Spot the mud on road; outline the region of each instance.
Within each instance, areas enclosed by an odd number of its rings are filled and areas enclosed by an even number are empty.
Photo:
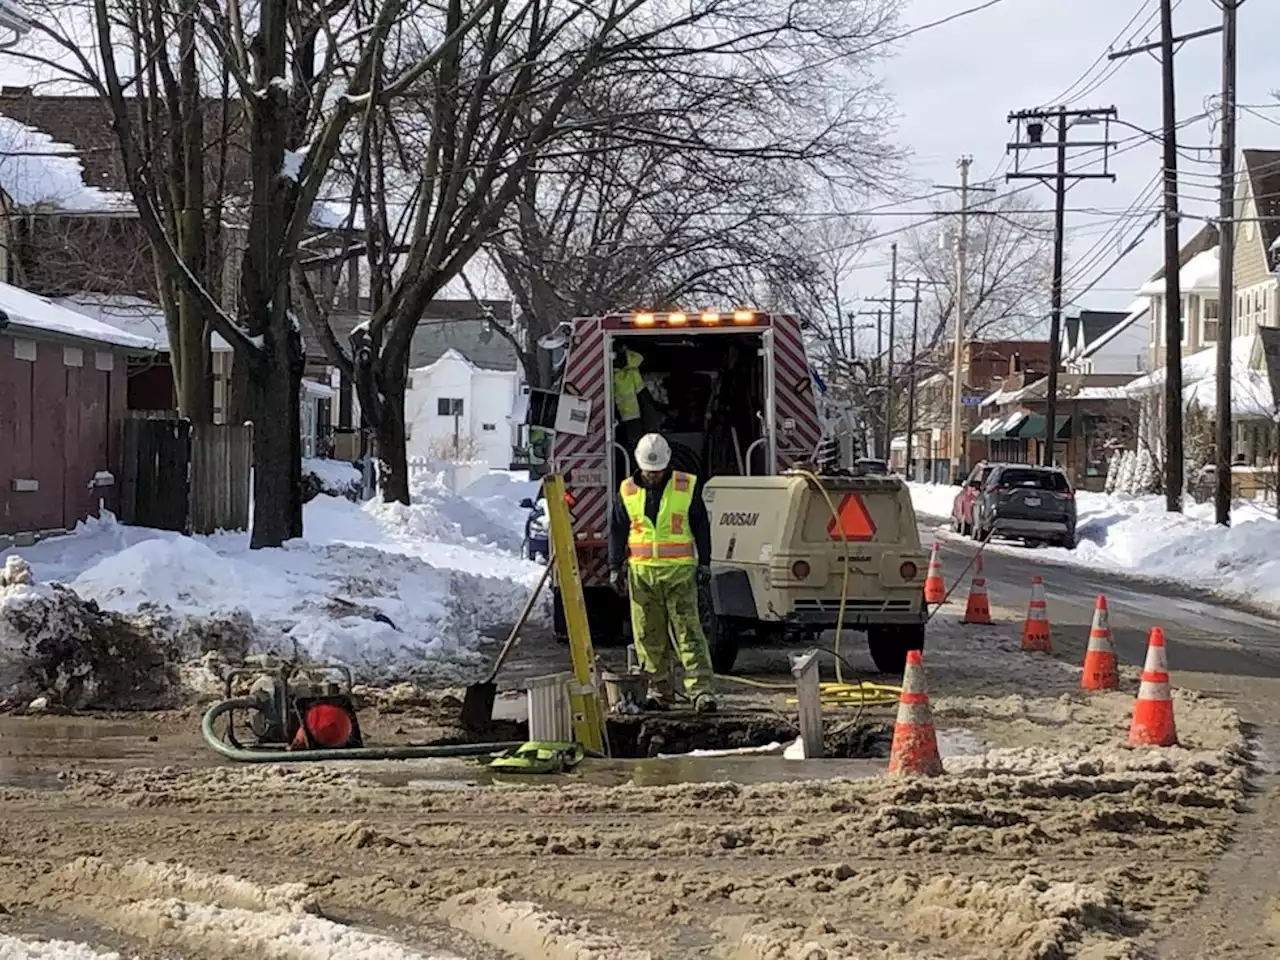
[[[589,767],[546,786],[528,781],[483,782],[474,768],[456,762],[248,768],[218,765],[194,735],[197,713],[153,717],[117,761],[46,758],[0,791],[0,933],[29,940],[57,938],[89,945],[81,956],[349,958],[453,957],[576,960],[712,957],[793,960],[876,957],[1033,960],[1153,957],[1164,933],[1198,903],[1246,808],[1249,784],[1248,746],[1235,710],[1195,693],[1177,693],[1178,749],[1133,751],[1123,745],[1137,676],[1127,669],[1121,693],[1085,696],[1070,664],[1017,650],[1012,623],[962,631],[949,607],[931,630],[927,664],[941,738],[961,745],[938,780],[889,780],[876,760],[838,780],[639,786],[633,777],[602,778]],[[385,706],[364,719],[371,740],[419,739],[425,722],[413,708]],[[13,718],[0,729],[7,738],[33,720]]]

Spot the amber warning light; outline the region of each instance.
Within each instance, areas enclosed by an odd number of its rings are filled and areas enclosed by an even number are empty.
[[[712,327],[727,323],[737,326],[749,326],[761,324],[766,321],[766,315],[747,309],[739,309],[723,314],[713,311],[692,312],[678,311],[668,313],[640,312],[630,315],[628,319],[633,326],[641,328],[650,328],[658,326],[673,327],[686,327],[694,325]]]

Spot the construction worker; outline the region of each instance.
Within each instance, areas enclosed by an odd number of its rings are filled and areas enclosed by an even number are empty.
[[[699,620],[698,583],[709,577],[710,521],[694,475],[670,470],[671,447],[663,436],[652,432],[642,437],[634,450],[638,471],[622,483],[610,520],[609,556],[612,586],[621,595],[629,591],[634,642],[641,667],[649,677],[649,709],[667,709],[673,697],[670,664],[670,645],[672,638],[684,671],[684,689],[699,712],[713,712],[717,706],[711,690],[712,669],[707,641]],[[630,572],[624,584],[622,568],[625,561]]]
[[[643,356],[618,343],[614,351],[612,388],[614,404],[623,428],[626,445],[631,446],[636,444],[644,433],[645,428],[642,413],[641,393],[647,388],[640,370],[643,360]]]

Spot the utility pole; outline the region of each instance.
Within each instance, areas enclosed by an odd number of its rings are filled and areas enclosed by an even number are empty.
[[[889,303],[888,348],[885,358],[885,386],[883,436],[883,448],[886,461],[891,455],[892,433],[892,420],[894,393],[894,351],[896,340],[896,314],[898,302],[896,291],[899,282],[897,274],[898,246],[896,242],[891,245],[890,295],[886,298],[877,297],[867,298],[868,302]],[[879,325],[881,315],[877,312]]]
[[[1232,368],[1231,345],[1234,323],[1234,211],[1237,104],[1236,99],[1237,73],[1237,12],[1241,0],[1222,0],[1223,14],[1222,55],[1223,78],[1222,87],[1222,141],[1221,146],[1219,311],[1216,365],[1216,429],[1215,518],[1217,524],[1229,527],[1232,493],[1231,473],[1232,435]]]
[[[1221,32],[1223,27],[1210,28],[1179,37],[1174,36],[1172,18],[1173,0],[1160,0],[1161,36],[1159,43],[1146,44],[1110,54],[1108,60],[1117,60],[1140,53],[1158,50],[1162,69],[1162,112],[1163,140],[1165,292],[1163,300],[1165,321],[1165,477],[1166,511],[1181,512],[1184,481],[1184,460],[1182,406],[1183,380],[1181,366],[1182,310],[1180,280],[1181,260],[1180,256],[1176,95],[1174,58],[1177,47],[1186,40]]]
[[[918,323],[919,317],[921,280],[916,279],[914,286],[910,361],[906,418],[907,418],[906,429],[907,447],[905,459],[905,471],[908,478],[913,478],[916,385],[917,377]]]
[[[963,456],[967,451],[967,437],[961,438],[962,377],[963,369],[963,347],[966,318],[965,298],[967,275],[967,250],[969,206],[969,196],[971,192],[995,193],[994,188],[972,186],[969,182],[969,171],[974,158],[970,156],[963,156],[956,162],[961,174],[960,186],[934,185],[934,189],[947,189],[958,190],[960,194],[960,227],[955,239],[956,273],[954,302],[955,320],[954,347],[952,378],[952,400],[950,434],[950,484],[960,485]]]
[[[884,357],[883,328],[883,308],[878,308],[874,310],[860,310],[858,316],[874,316],[876,320],[876,354],[872,361],[871,366],[874,372],[874,384],[873,389],[883,386]],[[883,426],[880,422],[878,413],[873,419],[869,413],[877,406],[871,401],[869,390],[868,403],[868,417],[876,424],[872,430],[872,454],[878,457],[880,453],[880,445],[883,434]],[[883,458],[887,460],[888,453],[886,448]],[[868,302],[874,302],[876,298],[868,298]]]
[[[1042,461],[1045,466],[1053,466],[1056,448],[1058,375],[1061,364],[1061,330],[1063,306],[1063,282],[1065,247],[1065,203],[1069,182],[1091,179],[1116,180],[1109,170],[1110,149],[1115,145],[1109,137],[1109,122],[1117,113],[1114,107],[1070,110],[1062,106],[1046,109],[1024,110],[1010,114],[1009,121],[1018,124],[1019,135],[1025,131],[1025,142],[1020,136],[1006,148],[1018,158],[1024,152],[1044,148],[1053,148],[1057,157],[1053,173],[1023,172],[1015,160],[1015,172],[1006,175],[1008,180],[1035,179],[1053,182],[1055,196],[1053,278],[1051,292],[1051,320],[1049,338],[1050,357],[1046,395],[1045,436]],[[1068,172],[1068,150],[1072,148],[1101,149],[1103,170],[1099,172]],[[1106,133],[1101,141],[1070,141],[1068,134],[1072,122],[1097,123],[1100,118],[1107,122]],[[1056,123],[1056,138],[1048,144],[1044,137],[1046,122],[1052,118]]]

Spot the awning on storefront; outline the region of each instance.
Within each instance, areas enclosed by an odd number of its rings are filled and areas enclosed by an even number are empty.
[[[1003,422],[1003,427],[1007,435],[1016,436],[1016,432],[1023,424],[1029,416],[1029,412],[1020,410],[1013,413]]]
[[[1045,434],[1046,417],[1038,413],[1030,413],[1017,429],[1009,432],[1011,436],[1021,439],[1043,439]],[[1055,417],[1056,426],[1055,439],[1063,439],[1069,436],[1070,415],[1060,415]]]
[[[971,436],[989,440],[999,440],[1005,438],[1004,421],[1002,417],[991,417],[984,420],[972,431]]]

